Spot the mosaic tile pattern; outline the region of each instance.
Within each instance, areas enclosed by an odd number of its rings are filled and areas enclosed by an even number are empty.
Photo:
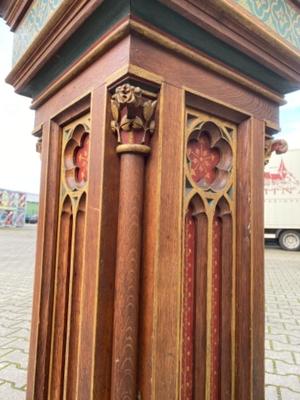
[[[299,11],[286,0],[233,0],[240,5],[265,24],[280,36],[295,47],[300,49],[300,9]]]
[[[23,18],[14,35],[13,58],[13,64],[15,64],[18,60],[21,57],[32,42],[49,20],[54,13],[58,8],[63,1],[64,0],[34,0],[31,6]]]

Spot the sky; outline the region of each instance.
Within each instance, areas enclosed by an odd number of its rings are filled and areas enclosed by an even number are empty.
[[[4,21],[0,18],[0,108],[1,122],[0,135],[1,139],[0,154],[0,188],[23,191],[33,193],[39,193],[40,173],[40,159],[39,155],[35,150],[36,139],[31,135],[34,125],[34,112],[30,109],[31,99],[15,94],[13,87],[5,83],[5,78],[11,69],[12,52],[13,42],[13,35]],[[288,141],[289,148],[300,148],[300,90],[286,96],[287,105],[281,107],[280,116],[281,132],[276,136],[284,138]]]

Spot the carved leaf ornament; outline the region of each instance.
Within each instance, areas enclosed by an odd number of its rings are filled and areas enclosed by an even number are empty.
[[[218,126],[211,122],[206,122],[192,132],[187,143],[187,152],[188,166],[190,174],[190,178],[196,185],[205,190],[211,190],[215,192],[222,190],[227,185],[232,165],[232,152],[231,147],[226,137]]]
[[[273,152],[277,154],[283,154],[287,152],[288,150],[288,143],[283,139],[275,139],[274,140],[272,136],[266,136],[265,141],[265,150],[264,148],[265,156],[265,166],[269,161]]]
[[[88,164],[89,142],[89,128],[84,124],[78,124],[75,128],[70,134],[70,138],[67,143],[65,148],[64,155],[64,159],[65,179],[68,186],[73,190],[81,188],[86,184],[88,177]]]
[[[154,113],[157,101],[145,100],[142,89],[138,87],[131,86],[130,84],[125,84],[116,88],[116,91],[111,100],[111,107],[112,115],[111,128],[117,135],[118,143],[124,144],[128,143],[147,144],[151,135],[154,131],[155,127]]]

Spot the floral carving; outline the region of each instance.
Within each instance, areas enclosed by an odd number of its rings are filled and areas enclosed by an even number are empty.
[[[208,123],[200,130],[194,131],[189,138],[187,145],[187,156],[191,179],[200,187],[206,190],[218,191],[222,189],[226,186],[232,165],[232,151],[229,144],[221,134],[220,130],[213,123]],[[206,130],[205,128],[212,128]]]
[[[218,149],[210,147],[209,139],[205,136],[201,136],[196,139],[189,142],[187,155],[190,161],[190,166],[192,177],[194,181],[199,182],[203,180],[208,184],[212,184],[216,177],[217,171],[217,166],[220,160],[220,153]]]
[[[64,159],[65,176],[67,185],[73,190],[79,189],[84,186],[87,181],[88,177],[88,164],[89,142],[89,131],[87,126],[82,124],[78,124],[75,128],[70,134],[70,139],[69,139],[65,148]]]
[[[112,97],[111,102],[112,119],[111,124],[112,131],[117,134],[118,143],[123,144],[148,144],[151,136],[155,129],[155,125],[154,114],[157,102],[157,101],[146,100],[143,96],[143,92],[141,88],[133,86],[129,84],[124,84],[124,85],[117,87],[115,93]]]

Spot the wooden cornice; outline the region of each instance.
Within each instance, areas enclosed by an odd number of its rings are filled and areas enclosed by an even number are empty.
[[[209,0],[205,1],[195,0],[159,0],[184,16],[194,23],[202,27],[213,35],[235,47],[244,53],[249,55],[258,61],[268,66],[273,70],[280,74],[299,81],[300,79],[300,51],[274,33],[273,31],[256,18],[250,14],[240,6],[230,0]]]
[[[33,41],[30,46],[21,57],[8,75],[6,79],[8,83],[13,85],[16,90],[23,86],[25,82],[28,82],[33,75],[48,61],[62,43],[64,43],[67,39],[93,11],[97,7],[105,0],[70,0],[63,3],[61,7],[55,12],[53,16],[40,33]]]
[[[187,47],[183,44],[174,40],[166,35],[161,33],[147,25],[131,18],[124,21],[107,34],[104,38],[102,38],[78,60],[73,64],[38,96],[33,99],[32,108],[36,109],[77,75],[112,46],[112,45],[131,33],[136,33],[147,39],[181,55],[235,82],[261,95],[275,103],[280,104],[286,104],[282,96],[250,78],[233,70],[225,65],[210,58],[206,55]],[[135,66],[129,65],[129,69]]]
[[[16,1],[8,0],[3,0],[1,1],[0,2],[0,15],[6,22],[10,27],[12,31],[14,31],[23,17],[30,6],[33,0],[14,0]]]
[[[45,64],[49,65],[51,61],[60,50],[63,45],[94,11],[104,8],[103,0],[66,0],[53,16],[13,68],[6,80],[13,86],[17,92],[34,97],[33,102],[33,109],[37,107],[99,57],[113,45],[131,32],[135,32],[144,37],[184,56],[250,89],[279,104],[283,103],[281,92],[264,83],[259,83],[259,76],[251,75],[229,66],[224,62],[208,55],[201,50],[197,49],[171,34],[164,33],[164,28],[155,27],[150,21],[146,22],[141,18],[130,14],[116,22],[102,34],[95,37],[95,41],[73,61],[68,64],[42,87],[31,94],[24,93],[24,88],[28,88],[43,68]],[[288,82],[292,82],[295,89],[300,83],[300,54],[294,49],[290,49],[288,45],[284,44],[285,53],[277,43],[267,43],[265,39],[257,36],[257,29],[247,27],[243,19],[238,19],[230,6],[230,0],[209,0],[205,2],[197,0],[160,0],[160,7],[166,8],[161,3],[166,4],[195,25],[218,39],[220,43],[224,42],[237,49],[239,54],[244,54],[251,59],[256,61],[272,72],[277,73],[278,79],[282,77]]]

